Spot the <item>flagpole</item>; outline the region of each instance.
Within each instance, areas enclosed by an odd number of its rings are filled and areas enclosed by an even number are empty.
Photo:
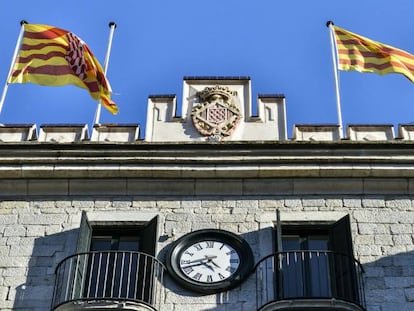
[[[20,23],[21,27],[19,35],[16,44],[10,67],[2,93],[0,100],[0,115],[2,110],[7,92],[9,83],[8,82],[9,79],[13,69],[14,64],[16,60],[18,52],[19,51],[24,32],[24,25],[27,24],[27,21],[23,20]]]
[[[337,65],[337,57],[335,45],[334,34],[334,30],[332,26],[335,24],[332,21],[328,21],[326,24],[330,31],[330,35],[331,45],[332,54],[333,66],[335,83],[336,101],[338,119],[340,135],[341,140],[344,137],[342,120],[341,105],[340,98],[339,81]]]
[[[109,36],[107,50],[104,63],[104,73],[106,77],[108,66],[111,49],[114,31],[117,26],[115,22],[110,22],[108,26],[110,27],[110,31]],[[99,124],[100,120],[101,108],[101,102],[99,102],[95,113],[94,123],[92,124]]]

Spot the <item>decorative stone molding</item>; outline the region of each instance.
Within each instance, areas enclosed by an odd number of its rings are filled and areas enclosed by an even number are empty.
[[[414,124],[401,124],[398,129],[399,131],[399,137],[405,140],[414,140]]]
[[[35,124],[2,124],[0,127],[0,142],[19,142],[37,140],[37,132]]]
[[[86,124],[46,124],[40,126],[39,139],[37,139],[41,142],[66,143],[71,142],[80,142],[88,139],[88,128]]]
[[[139,131],[140,129],[138,124],[105,124],[101,125],[94,125],[91,137],[91,141],[104,142],[133,142],[139,140]]]
[[[347,135],[350,140],[363,141],[388,141],[394,139],[394,129],[392,125],[387,124],[383,125],[347,125]]]
[[[331,141],[340,140],[340,132],[339,125],[294,125],[293,131],[293,135],[292,139],[299,141]]]

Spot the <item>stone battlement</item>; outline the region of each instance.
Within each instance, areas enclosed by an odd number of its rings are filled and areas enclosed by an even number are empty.
[[[0,143],[33,142],[68,143],[76,142],[129,143],[147,141],[139,138],[140,130],[139,124],[109,124],[95,125],[90,136],[87,124],[54,124],[40,125],[40,129],[38,133],[36,124],[5,124],[0,126]],[[345,140],[366,142],[371,141],[414,141],[414,125],[410,124],[402,124],[398,126],[397,134],[395,135],[394,126],[388,124],[376,125],[358,124],[348,125],[346,129],[346,137],[340,138],[339,126],[330,124],[320,124],[316,125],[304,124],[299,125],[294,125],[291,139],[274,139],[273,141],[316,141],[324,142],[347,141]],[[256,141],[272,141],[269,139],[261,139],[259,135]],[[163,142],[174,142],[174,139],[167,139]]]
[[[290,137],[288,136],[286,116],[286,107],[284,94],[258,94],[256,103],[257,115],[253,115],[252,111],[253,103],[251,93],[251,84],[250,77],[242,77],[184,77],[181,113],[177,113],[177,99],[175,94],[153,95],[148,96],[147,115],[145,133],[145,138],[140,137],[140,124],[103,124],[95,125],[90,132],[86,124],[41,124],[38,131],[36,124],[8,124],[0,125],[0,142],[45,142],[58,143],[89,142],[129,143],[143,141],[151,143],[173,142],[177,143],[190,142],[198,142],[301,141],[312,141],[331,142],[347,140],[354,141],[392,141],[397,140],[414,141],[414,124],[400,124],[396,135],[393,124],[348,124],[343,139],[339,125],[331,124],[295,124]]]

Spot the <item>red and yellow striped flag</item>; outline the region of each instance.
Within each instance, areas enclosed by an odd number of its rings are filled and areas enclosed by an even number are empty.
[[[51,26],[36,24],[25,24],[23,38],[21,48],[8,81],[10,83],[25,83],[29,82],[41,85],[52,86],[59,86],[71,84],[88,90],[90,94],[94,99],[98,100],[113,114],[118,114],[118,106],[110,99],[111,88],[109,83],[105,76],[103,69],[86,44],[81,39],[71,32]]]
[[[354,70],[361,72],[371,72],[380,74],[395,73],[400,73],[407,77],[410,81],[414,83],[414,55],[408,53],[400,49],[374,41],[364,37],[335,26],[333,26],[335,36],[338,55],[338,69],[347,71]]]

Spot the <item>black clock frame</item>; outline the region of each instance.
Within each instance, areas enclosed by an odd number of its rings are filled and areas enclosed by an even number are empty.
[[[253,254],[249,244],[240,236],[231,232],[219,229],[203,229],[191,232],[181,237],[172,243],[171,247],[166,256],[166,266],[172,278],[183,287],[192,291],[205,294],[212,294],[228,290],[234,288],[243,282],[251,273],[254,263]],[[228,278],[222,281],[211,283],[199,282],[188,277],[180,268],[180,262],[181,254],[190,246],[201,241],[212,241],[223,242],[234,248],[238,254],[240,259],[240,263],[238,269]]]

